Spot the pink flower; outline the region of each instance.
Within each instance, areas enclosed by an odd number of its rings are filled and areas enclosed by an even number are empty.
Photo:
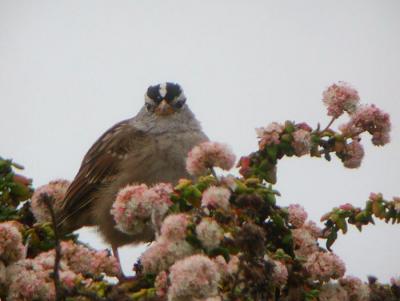
[[[272,280],[277,286],[281,286],[285,284],[286,284],[288,276],[288,272],[286,267],[282,262],[275,260],[273,260],[274,267],[272,273]]]
[[[306,130],[304,131],[312,132],[312,129],[307,123],[303,122],[301,123],[296,124],[296,128],[299,129]]]
[[[352,142],[346,145],[344,150],[343,165],[348,168],[358,168],[361,164],[362,160],[364,156],[364,151],[363,147],[359,142],[357,139],[353,139]]]
[[[380,193],[375,193],[371,192],[369,196],[369,199],[374,202],[377,202],[383,200],[383,195]]]
[[[354,209],[354,206],[352,204],[348,203],[345,204],[341,205],[340,204],[339,208],[346,211],[350,211]]]
[[[171,205],[173,204],[169,196],[173,193],[173,188],[170,183],[166,184],[167,183],[160,183],[155,185],[150,188],[149,197],[152,198],[151,202],[153,203],[151,217],[152,222],[152,226],[158,233],[161,227],[162,221],[164,217],[167,213]]]
[[[276,122],[274,122],[265,127],[257,128],[256,127],[256,132],[257,136],[260,140],[259,141],[259,148],[263,150],[265,146],[275,144],[279,144],[280,142],[280,135],[283,131],[284,130],[284,126]]]
[[[25,249],[22,243],[22,236],[18,229],[12,223],[8,222],[0,223],[0,260],[4,262],[5,264],[9,264],[18,260],[24,257]]]
[[[187,300],[194,298],[206,298],[216,296],[218,292],[218,283],[220,279],[220,276],[214,263],[207,257],[203,255],[194,255],[176,262],[170,269],[170,273],[169,277],[171,284],[168,291],[168,301]]]
[[[321,237],[322,233],[322,229],[317,226],[315,222],[311,221],[307,221],[301,228],[306,231],[307,231],[316,239],[320,237]]]
[[[238,272],[240,259],[237,255],[231,255],[230,258],[229,262],[227,263],[223,256],[219,255],[213,259],[213,261],[216,265],[217,269],[221,276],[221,278],[226,278],[235,274]]]
[[[53,269],[49,269],[34,259],[25,259],[16,262],[7,267],[7,278],[9,286],[8,289],[8,296],[7,300],[13,300],[17,301],[24,300],[55,300],[55,290],[54,283],[50,276]]]
[[[381,110],[374,105],[367,106],[361,106],[352,116],[349,122],[341,126],[340,129],[345,136],[350,137],[358,136],[361,133],[365,131],[369,132],[372,136],[372,143],[375,145],[384,145],[390,142],[390,135],[389,135],[391,128],[390,116],[386,113]]]
[[[320,290],[319,296],[319,300],[322,301],[349,301],[349,298],[347,293],[345,289],[340,286],[339,284],[330,282],[323,285],[322,286]]]
[[[173,214],[166,217],[162,224],[161,231],[161,235],[163,239],[176,241],[177,240],[181,240],[185,239],[188,225],[189,225],[190,220],[188,215],[186,214],[181,213],[179,214]]]
[[[75,282],[78,276],[73,272],[69,270],[67,271],[61,271],[60,274],[60,280],[63,286],[68,289],[72,289],[75,285]]]
[[[330,252],[325,252],[319,251],[312,254],[308,257],[307,261],[304,265],[305,268],[310,274],[313,279],[317,279],[323,281],[329,281],[329,279],[337,279],[343,276],[345,272],[345,266],[342,260],[336,255]]]
[[[319,250],[317,240],[317,238],[306,229],[303,228],[293,229],[292,232],[293,239],[294,245],[294,251],[297,257],[298,256],[307,256]]]
[[[54,283],[43,276],[34,271],[30,270],[25,270],[19,274],[14,277],[8,289],[8,293],[7,300],[13,301],[30,300],[55,300],[55,290]],[[48,271],[47,274],[51,274]]]
[[[215,220],[208,218],[203,218],[203,219],[196,227],[196,233],[198,238],[201,242],[204,247],[209,250],[213,249],[219,246],[224,237],[224,232],[223,230],[218,224]]]
[[[92,250],[82,245],[75,244],[70,241],[61,241],[62,257],[67,263],[71,270],[76,273],[89,273],[95,275],[106,274],[110,276],[116,276],[120,274],[120,267],[115,257],[111,256],[107,250],[102,251]]]
[[[140,262],[143,267],[143,271],[146,273],[151,273],[156,274],[162,271],[167,269],[176,261],[190,255],[194,254],[194,249],[189,243],[184,240],[173,241],[169,241],[164,239],[159,239],[152,244],[140,257]]]
[[[229,201],[231,193],[230,192],[227,188],[221,187],[211,186],[206,190],[204,191],[202,196],[201,205],[210,209],[216,209],[220,208],[226,211],[228,210],[230,205]]]
[[[162,298],[166,297],[167,293],[168,285],[168,276],[166,272],[165,271],[161,271],[157,276],[155,280],[155,284],[154,284],[156,291],[156,295],[161,298]]]
[[[43,201],[43,195],[47,194],[48,196],[53,198],[53,209],[56,215],[62,210],[62,203],[70,183],[69,181],[63,179],[59,179],[50,182],[36,189],[31,199],[31,209],[33,214],[38,222],[47,222],[51,221],[51,217],[46,205]]]
[[[293,140],[292,145],[294,149],[295,155],[300,156],[305,155],[309,153],[311,146],[311,135],[309,131],[301,129],[297,129],[292,135],[293,135]]]
[[[197,176],[204,175],[210,172],[210,168],[215,167],[219,167],[222,169],[227,170],[231,169],[234,165],[235,161],[235,156],[227,145],[222,143],[214,142],[204,142],[194,147],[189,153],[186,163],[186,168],[189,174]]]
[[[7,267],[7,282],[9,294],[7,300],[55,300],[55,289],[54,282],[51,276],[54,268],[55,254],[55,250],[51,250],[39,254],[36,258],[20,260]],[[104,273],[110,276],[115,276],[120,273],[119,265],[114,257],[109,256],[108,252],[91,250],[81,245],[77,245],[70,241],[61,241],[61,248],[62,257],[61,257],[59,274],[61,283],[65,289],[72,289],[76,283],[83,279],[81,273],[90,274],[97,276]]]
[[[162,218],[167,212],[172,203],[168,195],[172,192],[172,185],[160,183],[149,189],[146,184],[136,185],[129,185],[120,190],[112,207],[111,212],[116,222],[116,227],[121,231],[130,234],[137,234],[145,230],[145,228],[150,226],[156,229],[158,229],[161,223]]]
[[[338,84],[334,84],[328,87],[323,93],[323,101],[328,108],[328,115],[336,118],[343,114],[344,110],[350,114],[354,113],[358,105],[360,99],[357,91],[348,84],[344,82],[338,82]]]
[[[342,287],[347,291],[348,295],[350,298],[350,300],[365,301],[370,301],[369,297],[370,291],[368,285],[364,284],[359,278],[351,276],[347,276],[344,278],[339,279],[339,282]]]
[[[294,227],[299,228],[302,226],[307,218],[307,214],[303,207],[298,204],[290,204],[288,208],[289,217],[289,221]]]

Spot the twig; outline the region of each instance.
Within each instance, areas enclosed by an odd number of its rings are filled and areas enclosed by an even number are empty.
[[[55,245],[55,258],[52,279],[53,277],[56,293],[56,301],[61,301],[64,299],[63,296],[63,290],[60,281],[59,271],[60,267],[61,253],[61,249],[59,236],[58,231],[56,224],[56,219],[52,203],[54,199],[46,193],[41,196],[50,213],[51,217],[52,225],[54,233]]]
[[[323,132],[322,133],[329,129],[330,127],[337,118],[333,117],[332,118],[327,126],[321,131],[319,132]]]

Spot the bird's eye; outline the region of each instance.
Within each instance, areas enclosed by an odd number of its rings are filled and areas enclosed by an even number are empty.
[[[179,100],[175,102],[174,107],[179,109],[180,108],[185,104],[185,100],[183,99],[181,100]]]

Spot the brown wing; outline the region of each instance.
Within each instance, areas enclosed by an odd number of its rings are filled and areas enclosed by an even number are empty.
[[[65,220],[70,218],[80,211],[90,207],[93,198],[93,194],[102,186],[110,182],[119,171],[119,167],[122,160],[124,160],[132,148],[136,140],[140,140],[144,135],[143,131],[137,130],[133,125],[129,124],[129,120],[124,120],[111,128],[102,135],[93,145],[85,156],[77,175],[69,187],[62,205],[61,215],[58,225],[61,225]]]

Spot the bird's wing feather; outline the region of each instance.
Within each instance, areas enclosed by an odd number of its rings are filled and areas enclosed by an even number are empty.
[[[59,220],[59,224],[63,223],[66,219],[71,217],[85,207],[90,206],[94,194],[100,186],[105,185],[110,182],[119,170],[120,164],[126,157],[134,146],[135,142],[140,143],[144,136],[143,132],[137,129],[129,123],[129,120],[124,120],[111,128],[107,131],[94,143],[85,156],[77,175],[67,190],[62,206],[62,215]]]

